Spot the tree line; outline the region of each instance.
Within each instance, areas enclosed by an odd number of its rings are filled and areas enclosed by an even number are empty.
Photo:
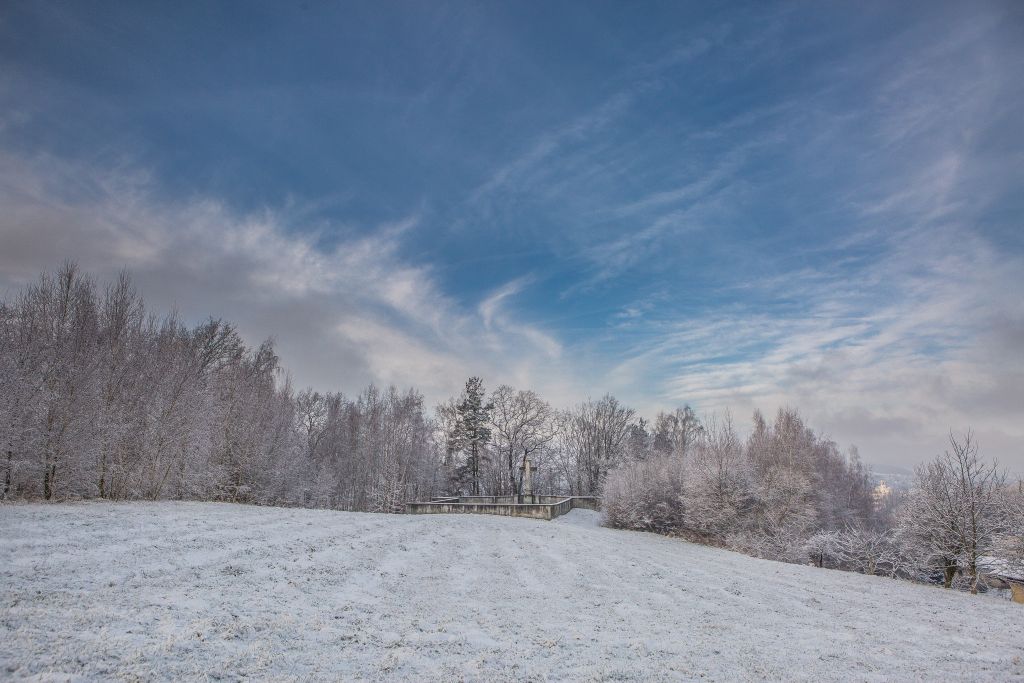
[[[906,490],[873,488],[870,474],[854,448],[844,455],[832,441],[813,432],[794,409],[781,409],[771,424],[757,412],[748,438],[740,439],[729,417],[693,423],[692,437],[678,438],[669,452],[625,463],[607,474],[601,502],[609,525],[676,535],[765,558],[929,582],[976,592],[985,588],[984,574],[1015,577],[1024,582],[1024,485],[1011,481],[997,464],[980,458],[975,436],[969,431],[961,437],[950,433],[948,450],[933,461],[916,467],[913,486]]]
[[[437,489],[434,428],[419,392],[369,387],[352,399],[340,393],[294,391],[269,340],[253,348],[245,344],[232,323],[214,318],[189,327],[173,312],[161,315],[149,312],[127,273],[102,288],[70,262],[0,305],[0,464],[3,498],[71,499],[76,498],[221,500],[267,504],[319,506],[350,510],[396,511],[406,498]]]
[[[509,494],[522,490],[521,462],[530,457],[538,468],[537,492],[597,493],[606,471],[626,456],[635,414],[609,396],[568,411],[557,411],[533,392],[502,386],[488,394],[479,378],[470,378],[462,395],[430,411],[419,391],[369,386],[356,396],[294,388],[270,341],[248,346],[230,321],[212,318],[190,326],[175,312],[159,313],[149,310],[127,272],[101,285],[70,262],[0,302],[0,473],[3,499],[190,499],[324,507],[345,510],[398,512],[406,501],[453,493]]]
[[[531,460],[535,493],[602,495],[606,524],[678,535],[768,558],[966,585],[977,591],[979,574],[994,561],[1024,564],[1024,496],[997,466],[979,459],[973,435],[951,439],[951,451],[919,469],[913,489],[880,498],[855,448],[845,452],[805,424],[797,410],[783,409],[770,421],[755,411],[748,436],[741,438],[729,415],[700,419],[689,406],[661,413],[651,423],[610,395],[559,410],[530,390],[501,385],[488,393],[481,378],[471,376],[461,393],[429,411],[419,391],[369,386],[355,396],[293,388],[270,340],[249,347],[230,322],[212,318],[190,327],[175,313],[149,312],[127,272],[102,287],[69,262],[0,304],[0,471],[3,499],[194,499],[386,512],[400,512],[405,501],[455,494],[515,495],[522,492],[522,465]]]

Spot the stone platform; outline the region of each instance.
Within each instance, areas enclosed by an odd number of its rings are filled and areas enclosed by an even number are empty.
[[[443,513],[486,514],[553,520],[575,508],[594,510],[600,510],[600,501],[598,497],[592,496],[525,495],[521,496],[467,496],[435,498],[424,502],[410,502],[405,504],[405,513],[410,514],[439,514]]]

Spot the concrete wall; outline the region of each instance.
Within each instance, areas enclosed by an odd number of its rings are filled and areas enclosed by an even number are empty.
[[[555,512],[556,505],[539,505],[492,503],[413,502],[405,504],[405,513],[410,514],[439,514],[452,513],[475,514],[486,514],[543,519],[549,520],[569,510]]]
[[[578,508],[599,511],[600,509],[600,498],[593,496],[572,496],[573,506],[573,510]],[[549,502],[543,500],[539,502]],[[555,499],[560,497],[551,497]]]
[[[537,496],[538,504],[517,504],[514,496],[464,496],[454,497],[438,498],[428,502],[406,502],[405,509],[406,514],[448,514],[452,513],[471,514],[487,514],[552,520],[576,507],[593,510],[599,510],[599,499],[594,497],[550,496]]]
[[[480,504],[517,504],[516,496],[461,496],[454,499],[458,502]],[[432,501],[443,500],[441,499],[433,499]]]
[[[568,498],[550,505],[551,513],[550,520],[569,512],[573,507],[574,498]]]

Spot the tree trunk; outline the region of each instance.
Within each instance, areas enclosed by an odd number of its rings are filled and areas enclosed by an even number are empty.
[[[44,469],[43,487],[44,489],[44,499],[48,501],[51,500],[53,493],[53,488],[56,471],[56,464],[47,463]]]
[[[970,579],[970,594],[977,594],[978,590],[979,576],[977,568],[977,562],[974,556],[969,559],[968,572]]]
[[[520,492],[515,475],[514,468],[515,457],[513,449],[509,448],[508,465],[508,470],[510,490],[510,494],[514,496],[519,496]]]
[[[53,407],[51,406],[48,411],[47,415],[46,432],[46,437],[43,454],[44,465],[43,482],[43,492],[45,500],[50,500],[52,493],[52,486],[51,467],[54,457],[52,452],[53,448],[53,427],[55,420],[53,412]],[[55,469],[55,464],[52,468]]]
[[[4,486],[4,497],[6,498],[10,492],[12,481],[13,457],[13,450],[8,450],[6,454],[6,466]]]
[[[479,458],[477,450],[477,446],[474,442],[471,453],[472,461],[473,495],[479,495]]]
[[[100,498],[106,498],[106,461],[107,459],[106,450],[105,447],[101,454],[100,463],[100,475],[98,483],[99,495]]]
[[[947,564],[944,568],[944,588],[951,588],[953,580],[956,574],[956,566]]]

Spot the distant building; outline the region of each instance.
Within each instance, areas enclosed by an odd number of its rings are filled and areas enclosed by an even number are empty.
[[[893,489],[883,480],[872,490],[872,497],[875,509],[879,509],[883,506],[892,494]]]

